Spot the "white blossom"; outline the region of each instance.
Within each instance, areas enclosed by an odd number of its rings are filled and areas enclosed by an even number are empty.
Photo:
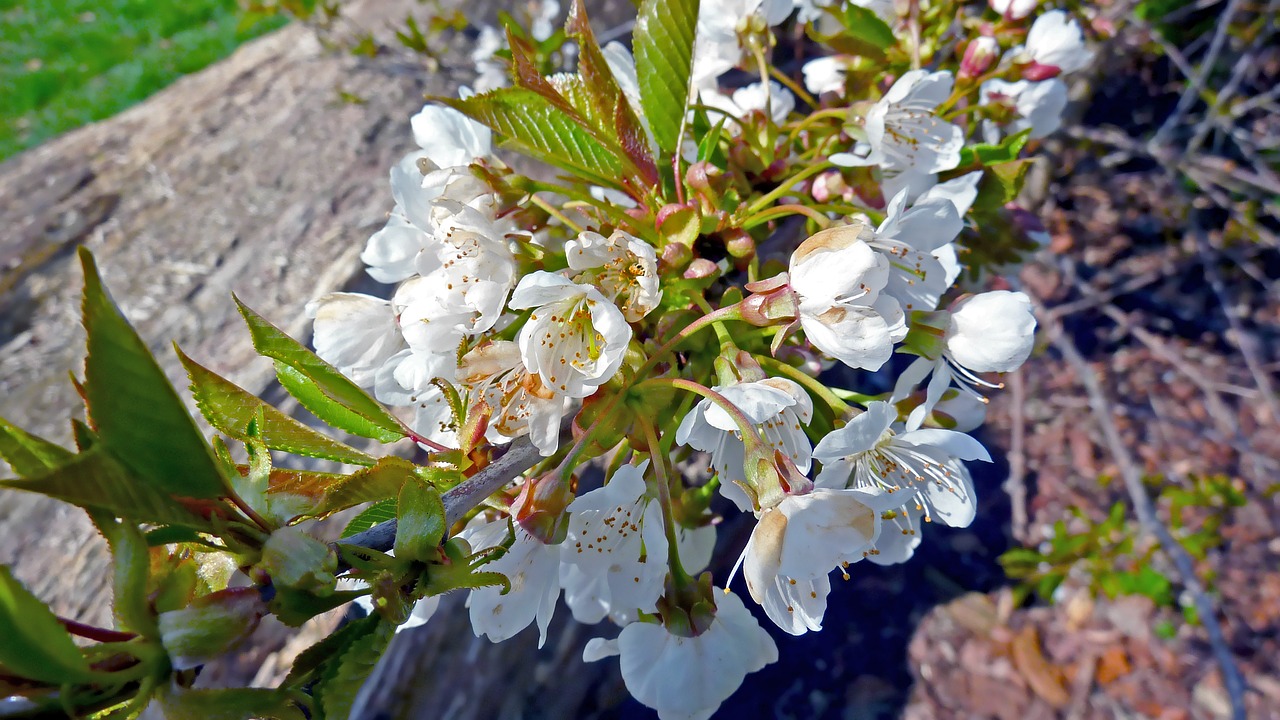
[[[878,490],[844,489],[816,489],[806,494],[787,495],[774,507],[761,510],[757,524],[739,560],[750,595],[780,628],[793,635],[820,630],[830,588],[828,576],[832,569],[859,561],[871,552],[880,530],[880,512],[892,507],[892,500]]]
[[[535,308],[518,337],[524,363],[530,372],[537,373],[544,385],[553,391],[575,398],[586,397],[611,378],[620,366],[632,333],[621,311],[593,286],[577,284],[558,274],[540,271],[522,277],[508,304],[513,309]]]
[[[942,119],[935,111],[950,95],[954,82],[953,76],[947,71],[927,72],[922,69],[906,72],[867,113],[865,120],[866,142],[857,144],[851,152],[832,155],[830,161],[838,165],[849,166],[879,165],[887,174],[913,170],[920,173],[936,173],[951,169],[958,165],[965,136],[961,128]]]
[[[475,85],[476,91],[481,93],[494,89],[506,86],[508,82],[507,66],[504,62],[495,59],[495,53],[503,49],[504,39],[500,29],[490,25],[481,25],[470,58],[476,68],[477,74]]]
[[[570,514],[567,537],[561,545],[561,581],[567,602],[578,622],[596,623],[608,616],[633,620],[637,611],[651,613],[656,611],[656,602],[662,594],[667,570],[667,541],[661,507],[657,500],[646,496],[647,485],[643,478],[648,465],[647,460],[639,466],[623,465],[604,486],[580,496],[567,507]]]
[[[757,82],[735,90],[730,97],[716,90],[704,90],[700,96],[703,104],[720,111],[733,122],[726,126],[734,132],[740,131],[741,125],[739,121],[744,120],[753,112],[760,112],[768,116],[774,124],[782,124],[795,107],[795,97],[790,91],[775,81],[770,81],[768,86]],[[713,122],[717,122],[718,118],[712,117]]]
[[[884,291],[901,302],[906,312],[934,310],[949,285],[947,269],[932,253],[952,242],[964,227],[954,202],[944,197],[922,198],[910,207],[906,208],[906,192],[901,192],[891,200],[886,211],[886,219],[868,240],[871,247],[886,254],[890,261],[890,275]]]
[[[810,92],[816,95],[829,92],[844,94],[849,61],[841,56],[827,56],[808,61],[802,67],[805,86]]]
[[[864,238],[875,239],[869,229],[861,223],[824,230],[804,241],[791,256],[788,282],[799,298],[799,320],[807,338],[816,348],[854,368],[877,370],[890,358],[894,343],[906,336],[905,315],[898,299],[885,292],[891,273],[890,261],[886,256],[873,250]]]
[[[980,88],[980,105],[1001,105],[1012,109],[1018,115],[1003,126],[1011,134],[1030,128],[1029,139],[1039,139],[1050,135],[1059,128],[1068,99],[1067,88],[1064,82],[1057,78],[1036,82],[1022,80],[1011,82],[995,79],[984,82]],[[986,119],[983,124],[984,139],[988,142],[997,142],[1000,136],[995,123]]]
[[[989,6],[1003,17],[1012,20],[1020,20],[1025,18],[1031,14],[1038,4],[1040,0],[989,0]]]
[[[967,473],[957,469],[959,460],[991,460],[982,444],[964,433],[940,429],[919,429],[907,431],[893,428],[898,413],[891,403],[877,401],[869,404],[866,411],[822,439],[815,448],[813,456],[824,464],[815,482],[816,487],[878,489],[889,494],[902,511],[895,516],[910,523],[914,513],[919,510],[928,520],[936,519],[952,527],[966,527],[974,518],[975,506],[972,484]],[[893,533],[887,530],[880,535],[888,542],[884,548],[877,539],[876,549],[883,554],[892,547]],[[901,534],[911,535],[915,526],[907,525]],[[885,562],[887,558],[872,556],[873,561]]]
[[[791,459],[801,473],[806,473],[811,465],[811,446],[802,428],[812,419],[812,400],[796,382],[783,378],[769,378],[713,388],[742,412],[757,429],[765,442]],[[702,399],[683,419],[676,432],[676,442],[710,453],[712,467],[720,478],[720,492],[745,512],[753,508],[747,493],[735,483],[746,483],[745,448],[739,428],[730,414],[709,399]]]
[[[1093,53],[1086,46],[1082,29],[1077,21],[1062,10],[1052,10],[1041,15],[1036,19],[1027,35],[1025,47],[1021,49],[1021,54],[1037,65],[1047,68],[1056,68],[1059,73],[1069,73],[1084,69],[1092,61]]]
[[[741,685],[747,674],[757,671],[778,659],[777,646],[735,594],[715,592],[717,606],[715,616],[707,630],[693,637],[674,635],[661,625],[647,622],[635,622],[624,627],[616,642],[596,640],[589,642],[584,652],[584,660],[593,661],[616,654],[620,656],[621,674],[628,691],[641,703],[655,710],[661,720],[706,720]]]
[[[539,648],[545,643],[547,628],[552,617],[560,590],[559,578],[560,546],[547,544],[528,532],[519,523],[514,523],[514,540],[505,554],[483,566],[484,571],[500,573],[510,580],[510,590],[504,595],[501,587],[487,586],[472,590],[467,601],[473,631],[478,638],[483,635],[493,642],[500,642],[510,638],[536,620],[539,631]],[[489,522],[470,526],[459,535],[470,544],[473,552],[500,546],[508,536],[508,522],[505,517]]]
[[[569,405],[569,398],[551,391],[543,384],[539,376],[529,372],[523,363],[518,345],[513,341],[493,340],[478,345],[463,357],[457,368],[457,380],[471,390],[474,397],[484,399],[493,412],[485,436],[490,442],[501,444],[526,434],[544,457],[552,455],[558,447],[560,422]]]
[[[660,302],[662,294],[655,250],[645,241],[620,230],[616,230],[608,237],[586,230],[566,243],[565,252],[569,267],[580,274],[574,279],[580,283],[588,282],[600,289],[603,294],[617,304],[628,322],[636,322],[650,313]]]
[[[307,304],[306,315],[314,319],[313,338],[316,354],[353,380],[356,384],[368,387],[373,384],[376,373],[387,361],[405,346],[391,302],[370,296],[353,293],[330,293]]]
[[[439,168],[469,165],[477,159],[490,156],[492,152],[491,132],[489,128],[450,107],[429,103],[410,119],[416,143],[425,151],[428,159]]]

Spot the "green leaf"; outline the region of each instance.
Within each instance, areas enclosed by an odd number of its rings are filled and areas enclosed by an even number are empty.
[[[23,587],[12,575],[8,566],[0,566],[0,639],[0,665],[24,678],[58,685],[63,683],[91,681],[103,675],[92,670],[64,627],[42,602]]]
[[[427,561],[436,556],[436,550],[443,539],[447,526],[444,506],[438,490],[419,479],[415,478],[403,485],[399,497],[397,517],[398,522],[394,548],[396,557],[410,560]]]
[[[224,495],[224,481],[207,445],[185,407],[143,341],[125,319],[104,288],[91,253],[82,247],[79,254],[84,272],[83,319],[87,334],[88,353],[85,364],[84,390],[100,441],[147,483],[173,495],[197,498],[216,498]]]
[[[381,405],[358,386],[308,349],[242,303],[238,298],[234,298],[250,330],[255,348],[260,354],[276,361],[276,374],[281,383],[303,406],[323,420],[340,429],[384,442],[392,442],[406,436],[398,421]]]
[[[72,452],[55,444],[22,430],[0,416],[0,458],[9,463],[15,473],[20,477],[29,477],[43,473],[68,461],[73,456]]]
[[[217,689],[180,689],[174,684],[159,696],[159,704],[163,711],[163,716],[169,720],[243,720],[247,718],[269,718],[273,720],[300,720],[306,716],[293,700],[280,690],[249,688]]]
[[[367,502],[396,497],[407,479],[414,477],[416,466],[411,462],[395,456],[388,456],[378,460],[374,466],[346,475],[279,469],[272,470],[268,497],[273,513],[283,510],[285,505],[296,508],[296,512],[279,512],[291,521],[303,516],[310,518],[322,518],[335,512]]]
[[[356,697],[364,682],[368,679],[394,633],[394,629],[390,624],[382,622],[371,632],[356,639],[348,645],[338,662],[332,665],[315,690],[323,716],[326,720],[349,718]]]
[[[269,448],[303,456],[320,458],[358,465],[372,465],[375,461],[371,456],[317,432],[192,360],[174,346],[191,380],[191,390],[202,413],[213,427],[229,436],[243,441],[248,438],[247,429],[250,423],[262,417],[257,429],[257,437]]]
[[[375,503],[361,512],[353,518],[343,531],[340,539],[346,539],[365,531],[381,523],[396,519],[397,507],[397,500],[392,498]]]
[[[618,178],[623,174],[623,166],[617,155],[596,139],[569,114],[538,92],[527,88],[514,87],[498,89],[464,99],[436,98],[484,124],[505,138],[505,143],[530,156],[579,176],[593,183],[612,188],[621,188]]]
[[[664,152],[673,153],[678,151],[680,129],[685,117],[688,103],[693,44],[699,9],[699,0],[644,0],[639,9],[633,36],[642,107],[655,141]]]
[[[870,9],[851,3],[847,3],[840,17],[841,21],[848,33],[853,39],[866,43],[883,52],[897,43],[897,39],[891,28]]]
[[[219,591],[199,598],[186,607],[161,613],[158,618],[158,627],[162,644],[174,669],[186,670],[208,663],[225,654],[252,634],[267,609],[257,587],[242,587]]]
[[[281,687],[296,687],[306,683],[313,673],[331,663],[336,663],[354,642],[376,630],[380,621],[376,613],[345,624],[328,636],[309,647],[296,657]]]
[[[97,508],[110,512],[113,516],[128,517],[136,521],[168,525],[179,525],[199,529],[209,529],[209,522],[190,510],[169,494],[143,482],[105,451],[102,445],[95,445],[86,452],[78,454],[69,462],[44,474],[25,479],[0,481],[0,486],[44,494],[84,508]]]
[[[989,166],[1016,160],[1028,141],[1031,129],[1029,128],[1004,138],[1001,142],[994,144],[980,143],[962,148],[960,162],[958,167],[966,168],[976,162],[984,166]]]

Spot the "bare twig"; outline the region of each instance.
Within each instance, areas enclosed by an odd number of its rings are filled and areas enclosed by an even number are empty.
[[[464,517],[466,513],[494,492],[533,466],[542,458],[537,448],[524,436],[512,442],[506,453],[474,476],[443,495],[447,525],[451,526]],[[343,540],[342,544],[369,548],[381,551],[389,550],[394,546],[396,531],[396,520],[390,520]]]
[[[1025,379],[1021,370],[1017,370],[1009,378],[1011,393],[1011,412],[1012,436],[1008,455],[1009,475],[1003,486],[1011,499],[1011,527],[1013,536],[1020,541],[1025,541],[1028,519],[1027,515],[1025,478],[1026,472],[1024,405],[1025,401]]]
[[[1059,323],[1049,317],[1037,302],[1037,313],[1042,319],[1050,340],[1076,372],[1089,397],[1091,412],[1101,431],[1107,448],[1115,460],[1139,521],[1143,528],[1155,538],[1161,548],[1171,559],[1181,578],[1183,586],[1192,599],[1206,633],[1230,700],[1233,720],[1245,720],[1246,712],[1244,700],[1245,682],[1224,637],[1215,606],[1196,574],[1192,559],[1157,516],[1154,505],[1143,484],[1141,472],[1125,445],[1114,420],[1112,406],[1096,374],[1063,331]]]
[[[1241,0],[1229,0],[1227,6],[1219,20],[1213,38],[1197,72],[1180,98],[1174,110],[1158,130],[1152,141],[1155,146],[1166,145],[1170,134],[1178,125],[1200,95],[1209,76],[1212,72],[1225,41],[1230,27],[1241,4]]]
[[[1197,251],[1201,256],[1210,286],[1222,307],[1223,312],[1227,319],[1231,330],[1231,339],[1240,352],[1258,388],[1267,407],[1272,423],[1280,422],[1280,404],[1277,400],[1270,378],[1257,354],[1256,340],[1245,330],[1232,305],[1223,279],[1212,257],[1204,229],[1199,222],[1198,213],[1193,209],[1190,214],[1189,220],[1196,243]]]

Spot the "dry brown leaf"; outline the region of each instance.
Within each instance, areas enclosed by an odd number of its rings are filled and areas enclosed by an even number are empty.
[[[1098,682],[1102,685],[1107,685],[1132,671],[1128,657],[1123,648],[1118,646],[1113,646],[1103,653],[1099,661],[1096,677]]]
[[[1064,685],[1061,670],[1044,657],[1038,633],[1034,627],[1028,626],[1018,632],[1010,645],[1015,666],[1031,688],[1038,696],[1056,708],[1066,707],[1070,701],[1070,696]]]

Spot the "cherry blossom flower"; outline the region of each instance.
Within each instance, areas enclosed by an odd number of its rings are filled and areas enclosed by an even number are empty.
[[[777,661],[777,646],[735,594],[714,592],[717,604],[715,616],[707,630],[693,637],[672,634],[664,626],[648,622],[634,622],[624,627],[616,641],[592,639],[584,650],[584,660],[592,661],[619,654],[623,680],[629,692],[641,703],[655,710],[661,720],[706,720],[740,686],[747,675]]]
[[[878,401],[868,404],[866,411],[822,439],[815,448],[814,457],[824,465],[814,484],[820,488],[845,488],[880,489],[891,495],[908,519],[918,509],[930,520],[936,519],[952,527],[966,527],[976,515],[972,484],[967,475],[956,470],[956,460],[991,460],[982,444],[964,433],[940,429],[894,430],[898,412],[892,404]],[[877,539],[877,551],[885,552]],[[893,536],[887,530],[881,536]]]
[[[476,68],[475,90],[481,93],[505,86],[509,83],[506,63],[495,59],[495,54],[504,48],[504,39],[501,31],[493,25],[480,25],[478,34],[469,57]]]
[[[925,401],[912,412],[907,421],[907,428],[912,429],[920,426],[926,416],[940,400],[954,379],[961,390],[985,402],[974,386],[998,387],[979,378],[975,373],[1015,371],[1024,363],[1033,348],[1036,322],[1028,296],[1021,292],[993,291],[963,298],[955,304],[945,318],[946,325],[940,351],[934,357],[920,356],[899,376],[893,396],[895,401],[905,398],[915,386],[932,373],[926,392]]]
[[[816,95],[829,92],[844,94],[849,63],[845,57],[839,56],[828,56],[806,62],[802,67],[805,86],[810,92]]]
[[[475,397],[484,399],[493,410],[485,436],[491,442],[501,444],[526,434],[544,457],[552,455],[558,447],[560,421],[568,407],[569,399],[548,389],[537,375],[529,372],[523,363],[518,345],[513,341],[493,340],[481,344],[469,351],[458,365],[457,380],[469,388]]]
[[[769,378],[713,388],[742,412],[757,428],[766,443],[789,458],[802,474],[811,467],[811,446],[802,428],[812,419],[812,401],[803,388],[793,381],[783,378]],[[683,419],[676,432],[676,441],[711,454],[711,465],[720,477],[720,492],[744,511],[750,511],[754,506],[747,494],[737,483],[746,484],[745,448],[738,426],[730,414],[709,399],[702,399]]]
[[[950,96],[954,80],[948,71],[928,72],[920,69],[906,72],[867,113],[865,120],[866,142],[858,143],[851,152],[832,155],[830,161],[843,166],[879,165],[887,174],[911,170],[921,173],[938,173],[958,166],[965,135],[961,128],[940,118],[934,110]]]
[[[524,363],[530,372],[537,373],[545,386],[553,391],[575,398],[586,397],[611,378],[620,366],[632,333],[621,311],[592,285],[577,284],[558,274],[540,271],[524,276],[512,295],[509,306],[514,309],[535,308],[518,337]]]
[[[330,293],[307,304],[306,315],[314,319],[313,342],[317,354],[359,385],[368,387],[373,384],[376,373],[387,361],[405,346],[391,305],[388,301],[363,294],[349,293]]]
[[[576,282],[594,284],[608,298],[617,304],[628,322],[636,322],[650,313],[660,302],[662,293],[654,248],[646,242],[620,230],[616,230],[607,238],[595,232],[586,231],[566,243],[565,250],[569,268],[580,273],[575,278]]]
[[[874,251],[865,239],[875,239],[863,223],[857,223],[821,231],[803,242],[792,255],[789,271],[789,285],[799,298],[799,320],[808,341],[823,352],[854,368],[877,370],[890,358],[894,343],[906,336],[905,314],[898,299],[885,292],[891,273],[891,264],[886,255]]]
[[[947,270],[934,255],[936,251],[952,242],[964,227],[956,204],[944,196],[923,197],[910,207],[906,207],[906,192],[902,191],[891,200],[886,210],[886,220],[872,233],[863,232],[869,245],[890,258],[890,274],[884,291],[897,299],[908,313],[917,310],[929,311],[935,309],[942,295],[949,286]]]
[[[1014,52],[1029,59],[1032,65],[1028,79],[1041,80],[1063,73],[1071,73],[1085,68],[1092,61],[1093,53],[1086,46],[1082,29],[1078,22],[1062,10],[1052,10],[1041,15],[1036,19],[1028,33],[1025,46]]]
[[[560,546],[546,543],[526,530],[517,522],[509,526],[506,517],[468,526],[460,535],[476,551],[497,547],[508,538],[508,526],[514,530],[514,540],[505,554],[483,566],[485,571],[503,574],[510,580],[510,590],[504,595],[501,587],[487,586],[472,590],[467,601],[473,631],[477,637],[486,636],[493,642],[500,642],[510,638],[536,620],[539,631],[539,648],[545,643],[547,630],[560,592],[559,576]]]
[[[757,524],[734,570],[742,567],[749,593],[778,627],[793,635],[820,630],[830,588],[828,576],[832,569],[859,561],[872,551],[880,529],[880,513],[894,506],[894,501],[877,490],[845,489],[816,489],[805,494],[787,495],[776,506],[762,510]]]
[[[774,124],[782,124],[795,107],[795,97],[790,91],[775,81],[771,81],[767,87],[762,83],[754,83],[735,90],[731,96],[723,94],[716,90],[704,90],[701,94],[701,100],[704,105],[722,112],[727,117],[734,121],[726,126],[733,132],[741,132],[742,124],[736,121],[745,120],[752,112],[760,112],[769,117]],[[713,117],[713,122],[718,120]]]
[[[765,25],[771,27],[780,23],[788,17],[794,8],[792,0],[706,0],[700,3],[696,30],[692,72],[692,87],[702,89],[713,88],[718,77],[738,65],[742,52],[739,42],[739,31],[749,25],[751,16],[756,16]]]
[[[490,156],[492,152],[491,132],[488,127],[447,106],[429,103],[410,119],[415,141],[425,152],[428,159],[438,168],[446,168],[469,165],[477,159]]]
[[[1038,4],[1040,0],[989,0],[989,4],[991,8],[1005,18],[1011,20],[1020,20],[1028,17]]]
[[[567,602],[579,622],[596,623],[608,616],[625,621],[634,620],[637,612],[656,612],[656,602],[663,592],[667,568],[667,541],[661,507],[657,501],[646,496],[647,485],[643,478],[648,466],[647,460],[638,466],[623,465],[604,486],[580,496],[568,506],[569,516],[568,534],[561,546],[561,581]]]
[[[1023,80],[1012,82],[996,79],[983,83],[980,89],[980,105],[999,105],[1013,110],[1017,115],[1002,126],[1011,134],[1030,128],[1030,139],[1038,139],[1050,135],[1060,127],[1064,110],[1068,101],[1067,88],[1062,80],[1055,78],[1038,82]],[[991,143],[999,142],[1000,136],[996,123],[988,119],[983,122],[984,139]]]

